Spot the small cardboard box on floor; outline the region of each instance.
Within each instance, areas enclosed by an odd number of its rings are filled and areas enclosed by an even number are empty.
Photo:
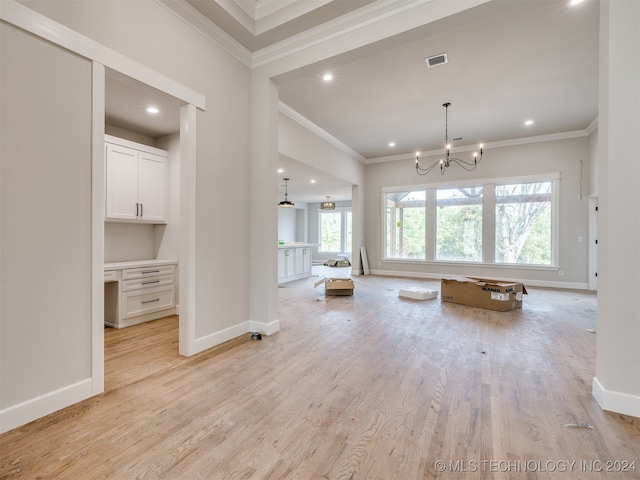
[[[501,311],[506,311],[516,309],[522,307],[522,295],[527,293],[526,289],[522,283],[516,282],[511,282],[471,277],[450,277],[452,278],[441,278],[441,299],[444,301],[494,310]]]
[[[324,283],[325,287],[325,295],[330,296],[344,296],[353,295],[354,290],[355,286],[353,280],[346,278],[324,278],[314,284],[314,288]]]

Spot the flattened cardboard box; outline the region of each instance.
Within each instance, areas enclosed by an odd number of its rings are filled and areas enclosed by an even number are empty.
[[[471,277],[450,277],[452,278],[441,278],[441,299],[444,301],[500,311],[506,311],[516,309],[522,307],[522,295],[527,293],[526,289],[522,283],[518,282],[508,282],[496,280]]]
[[[325,287],[325,294],[328,296],[342,296],[353,295],[354,290],[355,286],[353,280],[346,278],[324,278],[314,284],[314,288],[324,283]]]

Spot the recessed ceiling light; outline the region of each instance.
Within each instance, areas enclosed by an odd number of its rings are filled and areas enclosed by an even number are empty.
[[[571,0],[569,3],[570,6],[574,6],[580,4],[584,2],[584,0]]]
[[[324,74],[323,77],[322,77],[324,81],[328,82],[332,80],[333,80],[333,76],[331,73],[328,73]]]
[[[396,143],[392,141],[393,142],[389,142],[388,146],[391,147],[395,147],[396,145]]]
[[[155,114],[159,113],[159,109],[156,107],[151,106],[146,109],[146,110],[148,113]]]
[[[311,179],[310,182],[311,183],[316,183],[316,180],[315,179]]]
[[[532,120],[526,120],[524,123],[525,126],[528,126],[533,125],[534,121]]]
[[[280,168],[276,171],[279,173],[283,173],[285,171],[281,168]]]

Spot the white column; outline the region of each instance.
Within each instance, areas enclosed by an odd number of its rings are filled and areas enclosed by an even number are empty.
[[[253,73],[252,84],[252,123],[251,127],[252,141],[251,151],[250,200],[250,291],[249,319],[251,329],[268,335],[279,331],[279,322],[277,316],[277,233],[278,219],[277,215],[278,191],[277,175],[278,145],[278,89],[267,76],[256,69]]]
[[[593,383],[593,395],[603,409],[640,417],[640,257],[640,197],[637,192],[640,181],[640,158],[637,147],[637,139],[640,128],[640,3],[634,0],[601,1],[600,34],[600,78],[598,168],[599,215],[598,220],[598,304],[596,374]]]

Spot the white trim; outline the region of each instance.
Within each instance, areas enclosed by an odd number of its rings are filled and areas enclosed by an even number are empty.
[[[81,56],[99,63],[126,75],[204,110],[206,106],[205,96],[109,48],[75,31],[44,16],[13,0],[2,0],[2,7],[0,11],[0,19]]]
[[[279,320],[277,319],[271,322],[266,323],[255,321],[249,321],[249,327],[251,332],[259,332],[267,336],[279,332],[280,328]]]
[[[105,210],[104,169],[105,93],[105,69],[103,65],[93,61],[92,70],[92,199],[92,283],[91,360],[92,396],[104,392],[104,214]]]
[[[523,282],[526,286],[539,287],[584,290],[588,289],[587,284],[582,282],[560,282],[540,280],[521,278],[517,278],[497,277],[492,275],[491,278],[500,281],[508,282],[513,281]],[[430,279],[439,280],[449,275],[445,273],[408,272],[404,271],[395,271],[374,269],[376,270],[371,270],[371,274],[382,276],[411,278]],[[472,265],[472,267],[480,266],[489,267],[494,265]],[[475,275],[469,275],[473,277]]]
[[[93,396],[93,383],[92,379],[86,379],[47,393],[1,410],[0,411],[0,433],[3,433],[54,412],[79,402]]]
[[[585,130],[588,135],[590,135],[595,131],[598,129],[598,117],[596,117],[586,128]]]
[[[361,162],[366,163],[366,158],[327,132],[305,117],[281,101],[279,101],[279,111],[289,117],[300,125],[339,149],[353,158]]]
[[[181,312],[179,324],[179,353],[184,356],[189,356],[199,352],[196,342],[196,253],[196,144],[196,107],[192,105],[183,105],[180,109],[180,228],[179,251],[179,303],[181,307]]]
[[[256,67],[265,65],[292,54],[332,40],[351,32],[357,31],[408,10],[430,3],[433,0],[388,0],[383,2],[375,2],[340,17],[304,31],[298,34],[254,52],[252,58],[252,66]]]
[[[155,0],[158,4],[162,6],[215,45],[223,50],[246,66],[252,67],[251,52],[245,47],[184,0]]]
[[[548,181],[555,181],[561,179],[561,171],[548,172],[528,175],[485,178],[481,178],[464,180],[455,180],[444,182],[398,186],[380,187],[381,193],[387,193],[417,191],[431,189],[439,189],[451,187],[458,188],[465,188],[477,186],[494,185],[503,185],[515,183],[528,183]]]
[[[581,130],[577,131],[563,132],[551,134],[535,136],[518,138],[500,141],[485,143],[483,147],[486,152],[493,149],[523,145],[528,144],[554,141],[585,137],[591,133],[586,130]],[[365,164],[372,164],[389,162],[394,161],[404,161],[408,160],[415,161],[416,151],[408,153],[382,157],[371,158],[363,160]],[[422,152],[419,152],[421,156],[425,157],[442,155],[443,150],[441,149]],[[451,152],[464,152],[477,150],[477,144],[470,146],[464,146],[458,147]]]
[[[213,333],[197,339],[195,340],[194,345],[196,351],[200,352],[236,338],[244,334],[249,332],[249,320],[241,323]]]
[[[592,390],[592,395],[602,409],[634,417],[640,418],[640,396],[605,389],[596,377],[593,377]]]

